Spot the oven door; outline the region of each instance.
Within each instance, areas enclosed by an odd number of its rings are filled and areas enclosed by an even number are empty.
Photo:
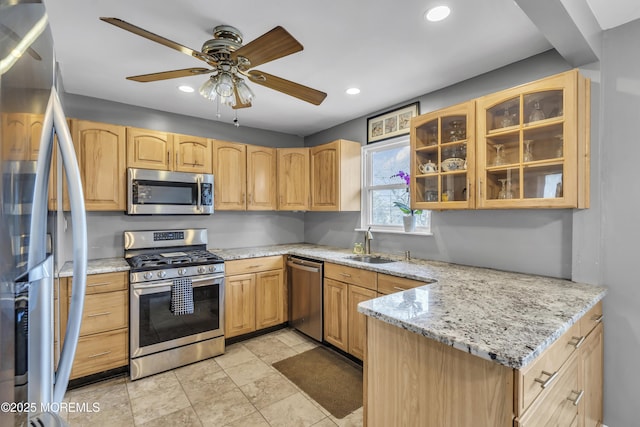
[[[175,315],[170,311],[171,301],[171,280],[132,285],[130,293],[130,352],[131,358],[142,356],[224,335],[224,277],[201,276],[192,279],[193,290],[194,310],[193,314]]]

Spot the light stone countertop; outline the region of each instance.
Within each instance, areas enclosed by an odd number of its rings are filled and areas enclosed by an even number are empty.
[[[606,295],[606,288],[559,279],[438,262],[414,259],[406,263],[401,256],[390,254],[378,254],[398,261],[385,264],[370,264],[347,259],[353,255],[349,249],[310,244],[284,244],[251,248],[223,249],[208,249],[227,261],[266,256],[290,254],[418,280],[436,280],[436,282],[425,286],[360,303],[358,309],[361,313],[489,360],[517,369],[524,367],[533,360],[591,308]],[[95,274],[130,270],[123,257],[89,261],[88,274]],[[59,277],[72,276],[71,262],[65,264],[59,273]]]

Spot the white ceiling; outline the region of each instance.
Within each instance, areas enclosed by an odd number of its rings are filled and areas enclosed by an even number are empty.
[[[201,118],[215,120],[216,105],[198,95],[197,89],[208,76],[198,76],[146,83],[127,81],[126,76],[185,68],[207,66],[203,62],[98,20],[100,16],[116,17],[199,51],[214,26],[224,24],[235,26],[243,33],[246,44],[278,25],[284,26],[304,47],[304,51],[261,65],[258,69],[328,93],[326,100],[319,107],[249,82],[257,96],[252,107],[237,112],[241,125],[304,136],[389,107],[549,49],[551,45],[513,0],[404,0],[400,2],[381,0],[322,1],[274,0],[268,2],[204,0],[164,1],[152,0],[45,0],[65,89],[69,93],[99,98]],[[428,24],[422,17],[427,8],[439,3],[449,4],[453,12],[446,21]],[[622,16],[626,19],[634,12],[640,17],[636,0],[614,0],[631,4]],[[613,0],[587,0],[596,14]],[[232,123],[234,111],[223,105],[221,122]],[[197,92],[187,94],[177,91],[179,84],[193,85]],[[607,11],[600,22],[615,26],[616,22]],[[346,95],[345,89],[358,86],[362,92],[356,96]]]

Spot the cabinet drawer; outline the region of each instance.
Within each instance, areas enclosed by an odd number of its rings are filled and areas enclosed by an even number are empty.
[[[128,338],[127,329],[120,330],[102,333],[80,338],[79,340],[71,374],[72,379],[107,370],[127,365],[128,363]]]
[[[85,296],[85,301],[80,332],[81,336],[101,332],[128,327],[128,291],[117,291],[103,294],[93,294]]]
[[[324,276],[336,280],[364,287],[373,290],[377,290],[377,273],[370,271],[346,266],[329,263],[325,263],[324,270]]]
[[[586,337],[598,324],[602,322],[603,318],[602,302],[600,301],[593,307],[581,318],[579,322],[580,326],[580,336]]]
[[[261,271],[275,270],[283,268],[283,257],[278,255],[279,256],[274,256],[234,260],[225,262],[225,273],[227,276],[231,275],[253,273]]]
[[[528,366],[522,370],[516,373],[517,389],[517,396],[518,404],[516,408],[518,414],[523,414],[526,409],[540,396],[544,396],[554,382],[558,382],[558,378],[562,366],[575,351],[578,343],[580,330],[579,323],[576,323],[547,349],[533,362]]]
[[[406,290],[421,286],[428,284],[428,283],[411,279],[404,278],[386,274],[378,273],[378,287],[377,289],[379,293],[384,294],[389,294]]]
[[[573,357],[568,364],[562,368],[556,383],[549,387],[548,394],[536,401],[524,414],[517,422],[516,426],[523,427],[568,426],[574,425],[578,412],[578,406],[574,403],[582,398],[582,390],[579,389],[578,379],[579,375],[579,368],[578,357]]]
[[[86,295],[98,293],[115,291],[128,289],[128,272],[113,272],[115,273],[110,273],[91,275],[87,275],[86,288]],[[69,282],[69,295],[71,295],[71,286],[73,285],[73,281],[70,277]]]

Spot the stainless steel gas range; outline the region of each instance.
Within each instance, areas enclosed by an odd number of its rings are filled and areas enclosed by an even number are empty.
[[[130,375],[133,380],[178,367],[224,353],[224,261],[216,255],[207,251],[207,233],[205,229],[184,229],[180,230],[130,231],[124,232],[125,258],[131,267],[130,278]]]

